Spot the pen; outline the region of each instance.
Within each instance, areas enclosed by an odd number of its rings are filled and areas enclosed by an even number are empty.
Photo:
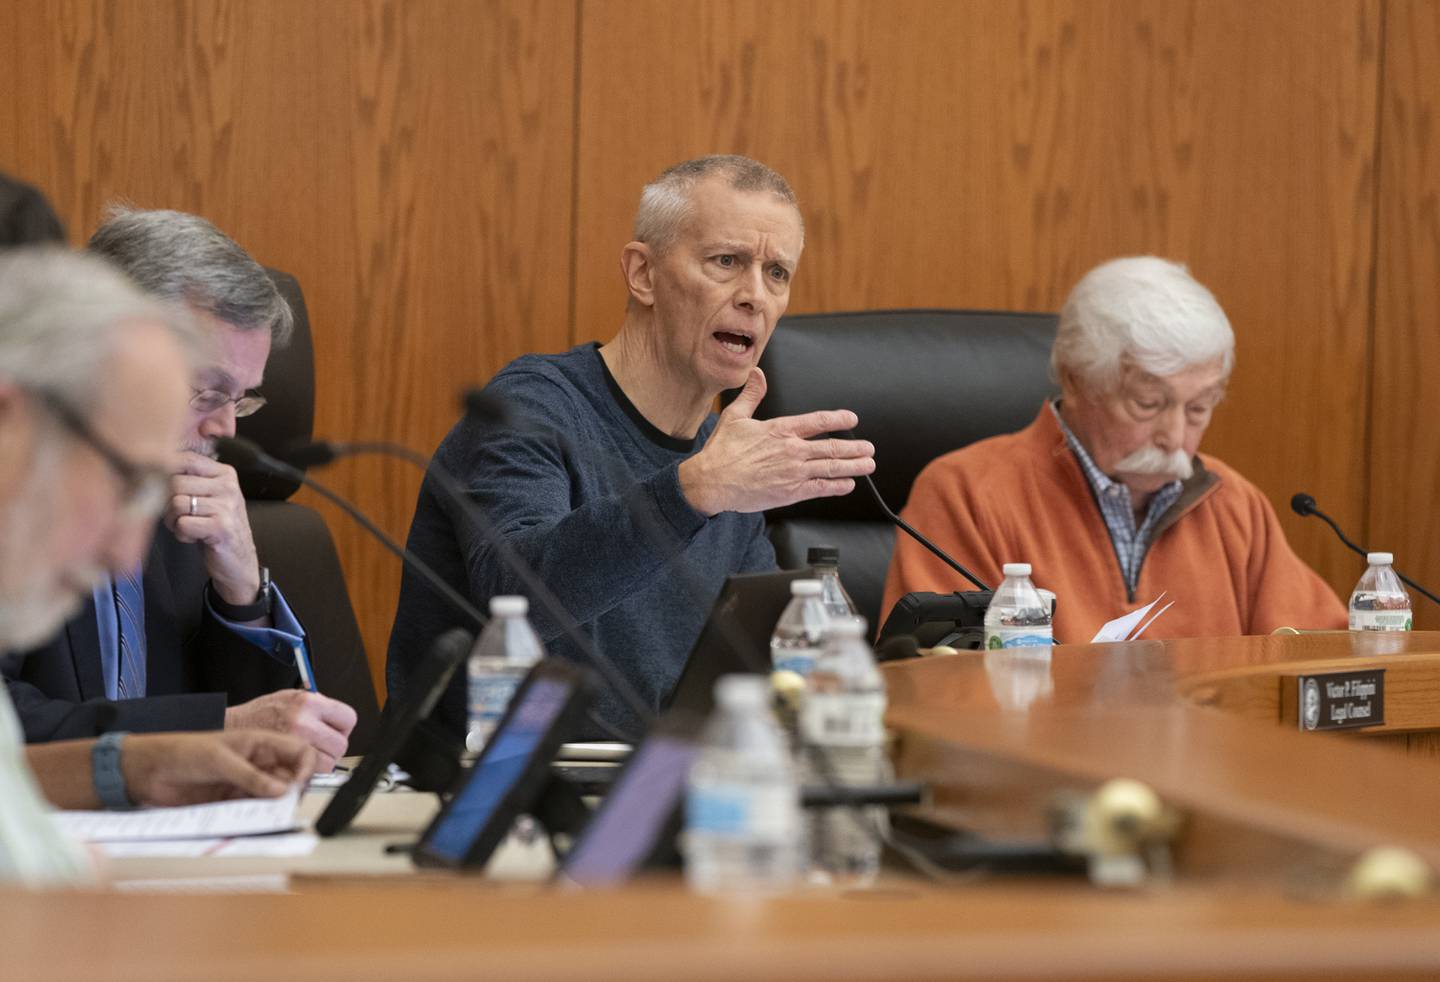
[[[301,687],[311,692],[318,692],[314,680],[309,660],[302,644],[294,644],[292,650],[296,665],[299,671]]]

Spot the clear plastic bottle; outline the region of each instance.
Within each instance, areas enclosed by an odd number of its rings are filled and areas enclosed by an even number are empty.
[[[1031,567],[1029,563],[1007,563],[1003,565],[1004,581],[995,592],[984,619],[985,649],[1043,646],[1053,644],[1053,634],[1049,604],[1037,591],[1030,579]]]
[[[1393,557],[1392,553],[1372,552],[1367,555],[1367,568],[1349,598],[1349,629],[1353,631],[1408,631],[1412,629],[1412,609],[1410,597],[1392,568]]]
[[[530,668],[544,657],[543,646],[526,618],[529,600],[522,596],[494,596],[489,603],[491,619],[483,631],[468,660],[468,720],[466,750],[480,752],[503,716],[512,696]]]
[[[822,648],[825,631],[831,620],[821,599],[822,585],[818,579],[799,579],[791,582],[792,598],[779,619],[771,640],[772,668],[777,671],[792,671],[807,678]]]
[[[689,775],[684,846],[686,877],[692,888],[709,893],[740,891],[779,892],[794,886],[803,868],[804,842],[798,787],[788,748],[771,714],[769,681],[763,676],[723,676],[716,685],[717,707],[702,735],[702,746]]]
[[[866,638],[866,621],[860,616],[837,618],[829,628],[823,650],[813,669],[801,714],[800,732],[803,743],[801,770],[809,785],[870,786],[889,783],[894,776],[885,748],[884,716],[886,707],[885,684]],[[887,827],[886,810],[881,806],[819,808],[808,812],[812,877],[842,886],[868,885],[880,869],[881,839]]]
[[[818,546],[809,548],[807,555],[807,563],[821,583],[821,602],[832,617],[856,616],[857,611],[853,602],[844,587],[839,575],[839,549],[833,546]]]

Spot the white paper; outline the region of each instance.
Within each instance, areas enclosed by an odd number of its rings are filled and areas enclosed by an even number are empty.
[[[1131,640],[1139,636],[1158,617],[1174,603],[1168,604],[1157,613],[1154,618],[1144,619],[1150,611],[1166,594],[1162,592],[1160,596],[1145,606],[1106,623],[1101,628],[1092,639],[1091,643],[1117,642]],[[1144,620],[1144,627],[1140,626]]]
[[[188,858],[211,857],[240,858],[289,858],[305,856],[313,853],[319,838],[311,832],[248,836],[233,838],[204,838],[114,841],[98,843],[96,847],[105,855],[112,858]]]
[[[297,812],[300,790],[298,784],[277,799],[244,799],[170,808],[149,808],[132,811],[65,811],[53,813],[56,824],[73,839],[89,842],[104,842],[173,839],[216,838],[290,831],[299,827]]]

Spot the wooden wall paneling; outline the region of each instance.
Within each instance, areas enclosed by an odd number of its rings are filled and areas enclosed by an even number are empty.
[[[1227,307],[1239,337],[1239,367],[1206,447],[1250,476],[1282,511],[1292,491],[1305,486],[1340,514],[1359,516],[1364,503],[1364,405],[1379,10],[1376,0],[1169,2],[1134,0],[960,4],[923,0],[894,4],[817,0],[778,5],[748,2],[725,5],[651,0],[583,5],[576,292],[576,339],[610,336],[624,304],[616,264],[641,183],[675,160],[706,152],[749,152],[787,173],[802,200],[809,232],[791,310],[932,306],[1055,309],[1083,270],[1112,256],[1151,251],[1186,261]],[[1282,517],[1297,550],[1342,590],[1354,579],[1355,566],[1322,529]]]
[[[123,196],[142,206],[198,211],[215,221],[263,262],[295,272],[306,291],[317,349],[317,434],[338,439],[390,439],[428,453],[458,416],[456,394],[525,351],[562,348],[568,337],[575,17],[573,0],[407,3],[383,0],[132,3],[97,0],[51,3],[23,0],[0,10],[0,25],[21,31],[21,58],[0,64],[0,90],[14,94],[0,119],[0,165],[42,186],[80,242],[90,233],[105,202]],[[336,537],[378,684],[400,576],[395,561],[334,511],[305,494],[298,498],[322,509]],[[337,467],[325,476],[400,538],[409,526],[419,475],[393,463],[367,461]]]
[[[1440,336],[1434,326],[1440,306],[1440,139],[1435,122],[1440,110],[1440,9],[1432,3],[1390,0],[1386,12],[1381,138],[1372,398],[1370,402],[1370,506],[1363,544],[1395,552],[1397,566],[1434,591],[1440,580],[1440,523],[1433,509],[1440,480],[1440,394],[1433,381],[1440,358]],[[1440,628],[1440,619],[1431,603],[1414,594],[1417,627]]]

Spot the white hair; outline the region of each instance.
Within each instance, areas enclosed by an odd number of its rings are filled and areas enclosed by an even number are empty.
[[[1052,373],[1061,382],[1068,371],[1088,392],[1112,392],[1119,384],[1122,368],[1127,360],[1145,372],[1162,377],[1220,359],[1227,377],[1234,362],[1234,336],[1228,319],[1212,293],[1191,276],[1186,266],[1153,256],[1114,259],[1090,270],[1072,290],[1060,313],[1057,335],[1051,353]]]
[[[763,163],[742,155],[711,155],[681,162],[668,168],[643,188],[634,222],[633,235],[636,241],[647,243],[657,252],[662,252],[673,243],[690,217],[693,190],[701,181],[713,176],[722,177],[733,191],[770,193],[794,207],[799,217],[798,198],[784,177]],[[802,217],[801,222],[802,246],[804,230]]]
[[[0,250],[0,378],[26,389],[49,392],[83,415],[89,415],[103,386],[111,357],[131,329],[143,323],[163,325],[175,338],[193,366],[202,352],[202,343],[189,315],[181,308],[148,296],[105,260],[52,246]]]

